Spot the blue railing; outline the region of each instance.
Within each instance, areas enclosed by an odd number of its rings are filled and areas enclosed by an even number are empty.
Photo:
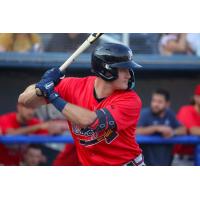
[[[68,53],[45,52],[41,53],[23,53],[9,52],[0,53],[0,70],[3,69],[15,68],[16,69],[24,68],[32,70],[33,69],[45,69],[59,66],[72,54]],[[139,63],[144,67],[142,71],[181,71],[191,71],[200,72],[200,57],[192,55],[177,55],[169,56],[153,55],[139,54],[134,56],[135,61]],[[90,70],[90,65],[91,53],[82,53],[76,60],[76,61],[71,64],[73,66],[70,70],[86,69]]]
[[[137,142],[140,144],[188,144],[192,144],[196,146],[195,153],[195,165],[200,166],[200,137],[198,136],[177,136],[170,138],[166,139],[162,137],[158,136],[137,136]],[[5,136],[0,136],[0,143],[9,144],[16,144],[35,143],[73,143],[73,139],[70,135],[50,136],[40,136],[36,135],[22,136],[14,136],[9,135]]]

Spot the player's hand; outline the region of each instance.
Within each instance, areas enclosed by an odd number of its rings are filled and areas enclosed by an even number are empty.
[[[61,79],[63,79],[65,75],[63,75],[65,74],[58,69],[60,68],[53,68],[51,69],[46,71],[42,77],[41,80],[45,79],[53,82],[54,83],[54,87],[55,86],[59,83]]]
[[[168,138],[173,136],[174,134],[174,132],[172,128],[168,126],[162,125],[160,126],[158,126],[158,132],[160,132],[161,133],[163,137]]]
[[[48,79],[43,79],[41,80],[37,83],[36,84],[35,88],[40,90],[42,94],[41,96],[43,96],[48,99],[50,95],[54,92],[54,82]]]
[[[42,95],[40,96],[44,96],[47,99],[52,103],[53,101],[59,97],[59,96],[54,90],[54,85],[53,81],[49,81],[48,79],[43,79],[37,83],[35,87],[37,90],[37,88],[41,91]]]

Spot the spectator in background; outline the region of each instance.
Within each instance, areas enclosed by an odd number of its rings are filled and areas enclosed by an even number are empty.
[[[51,134],[60,133],[67,129],[63,126],[56,126],[57,122],[55,121],[51,121],[43,122],[38,119],[34,117],[34,110],[29,108],[27,108],[20,104],[18,104],[17,107],[17,112],[8,113],[0,116],[0,128],[3,135],[10,135],[33,134]],[[0,144],[0,163],[4,165],[18,165],[20,161],[22,154],[24,145],[6,145]]]
[[[72,52],[76,50],[86,39],[88,36],[88,34],[84,33],[57,33],[53,34],[51,39],[50,40],[46,48],[45,47],[45,51],[50,52]]]
[[[47,133],[48,123],[43,123],[39,120],[36,118],[34,118],[34,109],[24,107],[22,104],[17,104],[17,112],[13,112],[4,114],[0,116],[0,126],[3,134],[10,134],[14,135],[32,133]]]
[[[82,164],[79,161],[78,155],[77,153],[75,144],[66,144],[64,150],[60,152],[56,158],[53,163],[54,166],[79,166]]]
[[[45,144],[43,147],[43,151],[49,162],[48,164],[50,165],[59,166],[75,166],[80,165],[77,154],[75,144],[61,144],[51,143],[49,144]],[[36,113],[39,118],[44,121],[49,120],[55,120],[59,123],[56,124],[56,126],[61,126],[63,122],[68,128],[66,118],[64,117],[62,113],[60,113],[52,104],[48,104],[42,106],[36,110]],[[68,130],[64,133],[69,134],[70,134]],[[45,150],[44,148],[45,145]]]
[[[36,109],[36,115],[39,119],[43,121],[54,120],[64,120],[66,123],[66,119],[63,114],[56,109],[52,104],[46,104],[48,105],[43,105]]]
[[[169,138],[175,135],[182,135],[186,133],[185,129],[177,120],[174,114],[170,108],[170,96],[167,91],[162,89],[157,89],[152,95],[151,103],[149,108],[144,108],[141,113],[136,133],[142,135],[160,135],[165,138]],[[172,165],[171,164],[173,156],[173,145],[167,144],[157,144],[153,145],[147,144],[143,144],[145,145],[140,145],[143,151],[144,158],[147,165],[160,166]]]
[[[180,122],[187,128],[187,131],[188,135],[196,135],[200,136],[200,84],[198,85],[197,85],[194,91],[194,93],[192,105],[186,105],[181,107],[177,114],[177,117]],[[192,145],[176,145],[175,148],[175,155],[174,162],[180,165],[193,165],[194,150],[194,146]]]
[[[0,36],[0,52],[6,52],[10,51],[17,52],[37,52],[42,50],[42,48],[41,39],[39,35],[34,33],[1,33]]]
[[[40,145],[34,144],[30,145],[29,145],[24,152],[23,155],[22,161],[20,163],[21,166],[34,166],[43,165],[41,164],[45,163],[46,159],[42,152]]]
[[[48,149],[48,154],[46,154],[46,156],[50,161],[49,157],[51,153],[52,156],[50,157],[54,157],[53,154],[56,155],[51,164],[55,166],[78,166],[82,165],[80,164],[76,150],[75,144],[65,144],[64,146],[60,144],[54,144],[50,143],[52,144],[46,144],[46,146]],[[56,119],[60,121],[65,121],[65,124],[67,124],[67,122],[65,118],[62,113],[61,113],[51,104],[46,104],[48,105],[44,105],[37,109],[37,116],[41,119],[45,121],[45,120]],[[57,150],[57,153],[54,152]],[[69,131],[68,134],[70,134]]]
[[[157,33],[132,33],[130,34],[129,35],[129,44],[135,54],[158,54],[158,46],[159,36],[161,36]]]
[[[188,44],[187,39],[187,34],[185,33],[169,33],[167,34],[163,34],[160,39],[159,46],[159,50],[161,55],[165,55],[182,54],[192,54],[193,52],[191,48]]]
[[[192,51],[195,55],[200,56],[200,33],[188,33],[187,36],[187,41],[188,45]]]

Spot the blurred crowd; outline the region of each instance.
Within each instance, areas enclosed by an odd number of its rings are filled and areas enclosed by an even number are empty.
[[[195,87],[193,95],[190,99],[188,96],[188,105],[182,105],[176,114],[170,107],[171,104],[169,92],[165,89],[157,89],[152,94],[151,100],[148,107],[142,109],[136,132],[139,135],[147,135],[151,136],[158,135],[164,138],[168,138],[176,136],[193,135],[200,136],[200,84]],[[48,135],[69,134],[69,130],[67,122],[61,113],[59,112],[50,104],[43,106],[36,110],[27,108],[20,104],[17,104],[15,112],[6,113],[0,116],[0,135],[28,135],[26,134]],[[44,144],[40,145],[26,144],[0,144],[0,165],[23,165],[32,166],[43,165],[66,166],[78,166],[80,165],[74,144],[67,144],[63,145],[57,144]],[[150,166],[188,165],[194,165],[194,145],[150,144],[142,144],[141,146],[144,155],[145,163]]]
[[[195,87],[193,94],[193,97],[189,98],[188,96],[189,103],[180,107],[176,114],[170,107],[171,103],[170,99],[170,95],[168,91],[164,89],[158,89],[154,91],[152,95],[150,104],[148,108],[143,108],[140,117],[138,125],[136,132],[139,135],[158,135],[164,138],[168,138],[176,136],[193,135],[200,136],[200,84]],[[194,165],[194,145],[182,145],[178,144],[174,145],[170,144],[142,144],[141,146],[146,164],[152,166],[186,165]]]
[[[91,52],[95,47],[98,43],[107,42],[124,42],[128,43],[128,44],[135,54],[158,54],[167,56],[180,54],[189,55],[195,55],[200,56],[200,33],[162,33],[164,34],[156,33],[130,33],[128,37],[129,39],[125,41],[123,35],[118,33],[107,33],[94,45],[86,51]],[[38,34],[34,33],[0,33],[0,52],[51,52],[72,52],[79,47],[88,36],[90,34],[84,33],[42,33]]]
[[[54,108],[51,104],[45,105],[37,109],[27,108],[22,105],[18,103],[16,107],[16,111],[11,112],[0,115],[0,135],[58,135],[64,134],[65,135],[69,134],[69,130],[67,122],[61,113]],[[44,165],[61,165],[59,160],[62,160],[62,156],[59,155],[60,151],[63,150],[64,146],[63,144],[41,144],[43,145],[35,144],[0,144],[0,165],[4,165],[8,166],[12,165],[16,166],[23,165],[31,166]],[[67,150],[68,155],[64,161],[65,165],[77,165],[76,151],[74,145],[68,144],[65,147],[65,154]]]

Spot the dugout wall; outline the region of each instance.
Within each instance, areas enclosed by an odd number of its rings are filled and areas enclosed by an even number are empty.
[[[172,107],[175,111],[183,104],[187,104],[192,96],[195,85],[200,83],[200,58],[193,56],[170,56],[172,57],[155,55],[135,55],[135,61],[144,66],[144,68],[135,72],[136,76],[136,90],[142,99],[144,107],[149,105],[151,94],[156,88],[163,88],[169,90],[171,95]],[[7,112],[14,111],[16,108],[16,104],[18,96],[28,85],[34,83],[39,80],[44,71],[52,67],[60,66],[68,56],[64,53],[23,53],[25,54],[17,53],[0,53],[0,92],[1,90],[0,99],[0,114]],[[91,75],[90,68],[90,54],[82,54],[75,63],[72,64],[67,71],[67,76],[82,76]]]

